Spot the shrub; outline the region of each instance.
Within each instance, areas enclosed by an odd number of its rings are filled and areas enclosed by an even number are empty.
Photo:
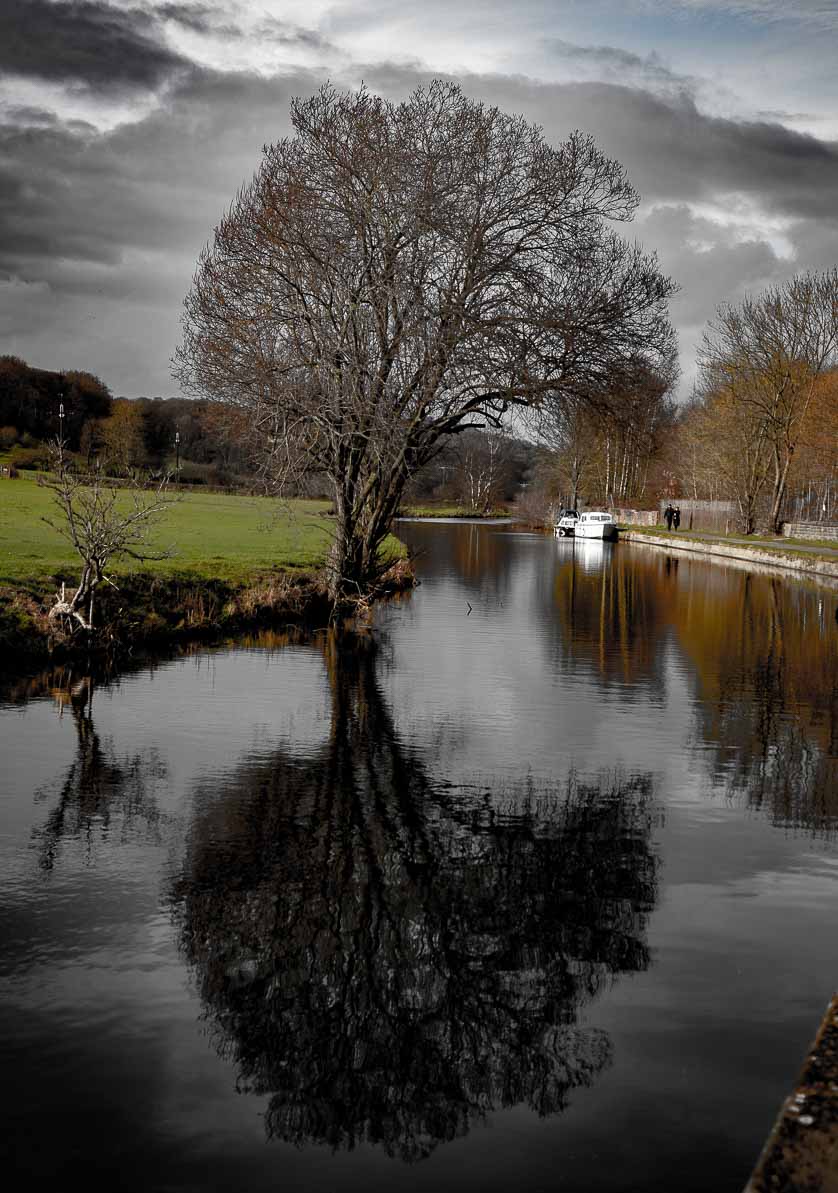
[[[10,464],[20,470],[36,470],[45,471],[49,469],[50,465],[49,449],[45,444],[40,446],[29,447],[15,446],[10,456]]]

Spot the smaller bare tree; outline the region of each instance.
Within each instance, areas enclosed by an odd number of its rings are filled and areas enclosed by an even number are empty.
[[[96,591],[102,583],[118,588],[106,570],[112,561],[125,557],[146,561],[163,559],[171,555],[171,549],[157,550],[150,548],[149,540],[151,529],[166,507],[176,499],[167,492],[168,477],[164,477],[153,490],[145,490],[135,475],[127,488],[118,489],[103,479],[97,464],[92,471],[78,472],[67,452],[65,442],[60,438],[50,445],[52,477],[44,483],[51,491],[60,516],[43,520],[72,544],[82,563],[81,579],[73,595],[68,598],[64,584],[49,613],[50,623],[71,634],[82,631],[91,636],[94,628],[94,607]]]

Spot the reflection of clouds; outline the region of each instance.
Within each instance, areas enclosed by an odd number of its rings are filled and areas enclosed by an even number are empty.
[[[119,701],[112,701],[106,691],[98,695],[97,724],[101,732],[113,735],[124,749],[142,750],[154,747],[167,759],[171,807],[178,803],[180,791],[193,781],[195,774],[223,772],[244,749],[266,754],[280,744],[291,753],[298,749],[307,754],[328,733],[328,686],[319,652],[311,647],[288,645],[281,649],[219,650],[164,663],[150,675],[125,676],[119,683]]]
[[[195,969],[219,1050],[236,1062],[241,1087],[271,1097],[265,1123],[270,1134],[299,1144],[315,1141],[346,1148],[366,1140],[410,1160],[425,1156],[439,1143],[464,1134],[494,1108],[525,1104],[540,1115],[563,1110],[573,1089],[590,1083],[611,1056],[606,1036],[576,1024],[579,1007],[598,994],[614,975],[646,968],[645,921],[656,897],[656,861],[650,850],[650,780],[579,782],[573,775],[562,788],[526,784],[489,790],[434,783],[422,752],[399,738],[376,678],[374,643],[358,639],[326,646],[333,696],[332,732],[308,759],[276,751],[271,758],[250,759],[199,795],[184,872],[174,891],[183,948]]]
[[[607,581],[612,558],[630,573],[619,581],[654,597],[655,576],[637,575],[619,543],[612,557],[608,544],[513,535],[478,527],[479,533],[495,540],[486,565],[507,571],[502,599],[496,598],[490,577],[482,589],[479,574],[460,587],[452,564],[458,554],[447,546],[434,553],[434,540],[459,535],[456,527],[404,528],[409,543],[428,544],[427,569],[433,573],[433,587],[417,589],[406,616],[384,610],[378,615],[385,625],[392,615],[399,625],[394,639],[395,665],[381,677],[400,732],[417,739],[423,749],[439,738],[439,724],[451,726],[450,742],[440,742],[440,761],[452,775],[466,778],[471,772],[499,774],[514,772],[516,758],[527,758],[537,776],[556,776],[573,764],[586,771],[621,763],[629,770],[667,772],[675,750],[689,734],[691,696],[682,661],[663,637],[654,645],[661,630],[659,604],[648,608],[630,588],[621,616],[645,652],[655,664],[648,676],[624,666],[612,620],[600,628],[601,578]],[[573,606],[573,573],[587,583],[577,590],[578,608]],[[663,724],[660,700],[667,699],[669,712]],[[475,609],[467,618],[467,598]],[[620,613],[613,595],[609,604]]]

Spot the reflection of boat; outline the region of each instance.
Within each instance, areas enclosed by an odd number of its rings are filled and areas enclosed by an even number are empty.
[[[612,515],[605,511],[586,511],[580,515],[575,527],[575,537],[580,538],[616,540],[618,532],[617,525]]]
[[[574,541],[574,561],[580,572],[587,575],[601,574],[611,557],[611,543],[600,539],[584,539],[576,537]]]

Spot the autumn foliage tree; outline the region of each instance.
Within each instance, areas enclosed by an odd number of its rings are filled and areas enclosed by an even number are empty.
[[[705,334],[699,357],[708,402],[718,408],[730,434],[748,450],[740,452],[740,465],[735,467],[736,491],[743,517],[743,528],[749,532],[755,528],[755,502],[764,486],[770,486],[766,528],[778,532],[793,459],[805,428],[821,375],[838,363],[838,267],[822,273],[805,273],[754,296],[747,296],[740,304],[722,306]]]
[[[572,398],[561,404],[547,404],[537,412],[534,421],[540,441],[548,451],[543,470],[561,496],[575,509],[581,500],[608,505],[648,502],[656,487],[655,467],[674,420],[674,405],[670,394],[678,373],[674,353],[654,367],[641,355],[620,365],[608,379],[606,387]]]
[[[512,407],[554,403],[596,388],[621,364],[642,350],[653,360],[670,352],[672,337],[666,306],[672,287],[653,259],[609,230],[608,221],[629,221],[639,200],[618,163],[603,156],[591,139],[576,132],[557,148],[547,145],[539,127],[466,98],[454,84],[436,81],[397,105],[362,90],[342,95],[327,85],[312,98],[291,104],[295,135],[268,147],[253,181],[240,192],[203,253],[185,307],[176,374],[187,389],[241,407],[263,452],[267,478],[278,490],[313,474],[326,479],[334,495],[336,530],[331,559],[331,592],[336,601],[376,583],[379,548],[410,476],[434,457],[446,437],[473,426],[497,426]]]

